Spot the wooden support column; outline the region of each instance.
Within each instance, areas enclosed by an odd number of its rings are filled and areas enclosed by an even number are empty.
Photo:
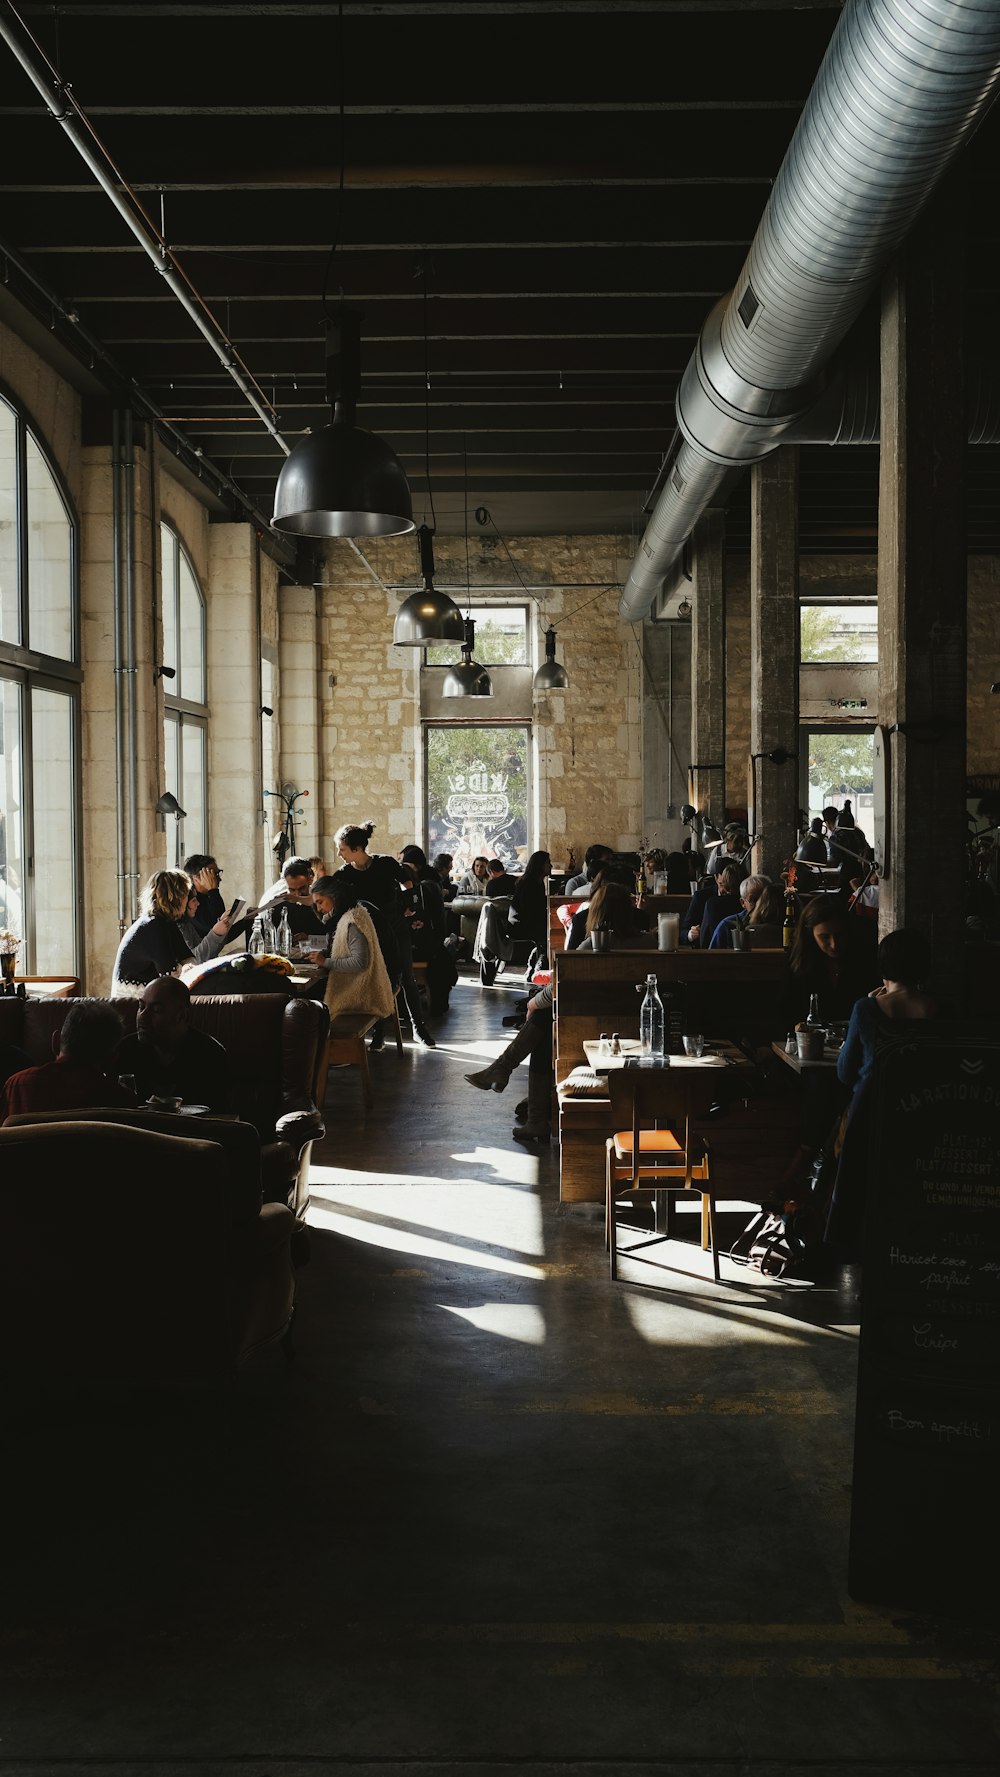
[[[695,527],[692,539],[691,717],[690,761],[696,765],[693,800],[698,810],[709,810],[717,823],[723,822],[725,807],[725,516],[722,511],[708,510]]]
[[[792,756],[783,766],[758,756],[755,764],[757,803],[751,815],[761,839],[752,852],[752,867],[778,881],[784,859],[793,854],[798,840],[799,663],[800,641],[798,560],[798,451],[793,447],[783,447],[751,470],[751,615],[750,628],[751,754],[760,755],[783,748]]]
[[[963,900],[965,839],[967,572],[964,503],[965,444],[961,218],[956,218],[956,192],[939,197],[883,280],[881,331],[881,429],[878,574],[879,632],[879,714],[885,728],[887,807],[884,824],[888,866],[880,897],[881,934],[903,926],[919,929],[933,941],[935,981],[951,992],[962,979],[964,940]]]

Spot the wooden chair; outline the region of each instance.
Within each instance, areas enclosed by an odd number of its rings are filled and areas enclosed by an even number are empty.
[[[616,1132],[606,1142],[606,1234],[611,1280],[617,1279],[618,1202],[622,1195],[640,1190],[651,1194],[655,1205],[665,1199],[666,1214],[662,1226],[657,1214],[657,1232],[629,1249],[632,1254],[670,1237],[672,1230],[671,1206],[673,1194],[684,1191],[700,1193],[702,1214],[701,1248],[711,1250],[714,1279],[720,1279],[713,1195],[703,1140],[691,1130],[690,1102],[693,1078],[688,1069],[628,1068],[611,1070],[607,1077]]]
[[[317,1101],[321,1108],[325,1102],[328,1072],[331,1067],[357,1067],[360,1075],[365,1107],[371,1109],[374,1103],[367,1057],[366,1038],[381,1019],[370,1013],[345,1013],[333,1019],[330,1025],[325,1054],[320,1069],[320,1080]]]

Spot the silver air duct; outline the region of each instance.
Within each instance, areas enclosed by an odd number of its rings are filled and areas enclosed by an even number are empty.
[[[992,0],[848,0],[789,147],[735,289],[710,314],[681,381],[676,415],[683,438],[626,581],[620,606],[621,617],[636,622],[648,613],[689,534],[728,473],[770,455],[822,394],[822,377],[830,358],[870,296],[886,261],[902,241],[939,179],[977,126],[994,96],[1000,69],[1000,7]]]

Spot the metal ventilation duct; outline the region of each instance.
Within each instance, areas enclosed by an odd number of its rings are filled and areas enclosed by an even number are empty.
[[[828,360],[868,299],[888,258],[904,238],[939,179],[978,125],[995,94],[1000,73],[1000,7],[992,0],[848,0],[789,147],[735,289],[709,314],[677,396],[677,419],[683,438],[625,583],[619,614],[632,622],[646,615],[690,532],[729,471],[765,458],[789,435],[797,419],[817,404]]]

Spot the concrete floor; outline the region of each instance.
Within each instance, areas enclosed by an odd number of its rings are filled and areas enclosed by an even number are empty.
[[[492,991],[462,980],[435,1050],[372,1057],[377,1109],[365,1116],[355,1075],[332,1076],[327,1137],[314,1153],[313,1259],[301,1276],[296,1363],[267,1360],[227,1394],[80,1410],[7,1424],[0,1777],[151,1772],[157,1777],[304,1777],[304,1773],[485,1777],[666,1772],[680,1777],[996,1773],[1000,1760],[995,1638],[908,1611],[854,1605],[845,1592],[857,1307],[855,1292],[766,1286],[728,1265],[719,1288],[696,1244],[672,1243],[669,1270],[625,1261],[618,1286],[607,1282],[600,1211],[559,1208],[555,1151],[538,1159],[509,1140],[517,1077],[504,1097],[474,1092],[461,1076],[501,1047],[500,1017],[517,996],[502,979]]]

